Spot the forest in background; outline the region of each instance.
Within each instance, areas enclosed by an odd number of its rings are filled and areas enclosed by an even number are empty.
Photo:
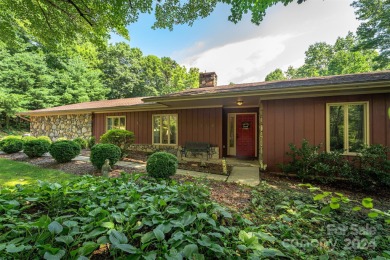
[[[378,71],[390,69],[390,63],[388,59],[381,59],[380,53],[376,49],[368,48],[359,48],[361,41],[357,36],[350,32],[346,37],[339,37],[333,45],[324,42],[320,42],[310,45],[305,54],[304,64],[297,68],[290,66],[284,72],[282,69],[278,68],[268,74],[265,79],[267,81],[273,81],[312,77],[316,77],[338,75],[360,73]]]
[[[48,49],[24,35],[24,43],[14,47],[10,47],[0,42],[0,102],[2,113],[0,119],[0,125],[5,128],[9,128],[9,124],[18,125],[12,120],[18,112],[89,101],[135,97],[161,95],[199,86],[199,68],[187,68],[178,64],[175,60],[167,57],[160,58],[153,55],[144,55],[139,48],[132,48],[124,42],[99,47],[89,42],[81,42],[72,46],[58,50]]]

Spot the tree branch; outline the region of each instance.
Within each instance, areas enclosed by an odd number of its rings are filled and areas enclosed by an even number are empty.
[[[92,22],[88,20],[85,13],[83,13],[81,9],[71,0],[67,0],[67,2],[71,4],[77,11],[82,18],[92,27],[93,27],[93,26]]]
[[[74,19],[75,17],[70,13],[65,10],[51,1],[49,0],[44,0],[47,2],[52,6],[59,10],[65,14],[68,15],[69,18]]]
[[[47,15],[41,5],[40,0],[37,0],[38,5],[42,13],[45,18],[47,24],[49,28],[49,29],[53,31],[51,26]]]

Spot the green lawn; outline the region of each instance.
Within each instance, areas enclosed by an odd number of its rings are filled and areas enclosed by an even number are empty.
[[[77,177],[72,174],[65,173],[61,171],[50,169],[46,169],[35,166],[25,163],[21,162],[17,162],[5,159],[0,159],[0,186],[13,186],[17,184],[29,184],[36,183],[38,180],[54,182],[61,182],[75,178]]]

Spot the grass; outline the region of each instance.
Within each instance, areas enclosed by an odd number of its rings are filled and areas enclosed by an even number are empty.
[[[33,165],[21,162],[17,162],[5,159],[0,159],[0,186],[13,186],[17,184],[31,184],[35,183],[39,180],[53,182],[63,182],[77,177],[75,175],[66,173],[58,170],[48,169],[41,168]]]
[[[0,139],[9,135],[23,136],[22,135],[24,134],[29,133],[29,129],[24,129],[20,130],[16,129],[11,129],[7,130],[4,129],[0,130]]]

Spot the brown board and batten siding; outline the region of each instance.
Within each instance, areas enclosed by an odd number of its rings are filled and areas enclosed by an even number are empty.
[[[289,150],[289,144],[292,143],[300,147],[302,140],[306,139],[312,144],[322,144],[322,149],[325,149],[326,141],[326,103],[348,102],[369,101],[369,140],[370,144],[381,144],[390,147],[390,120],[387,114],[387,110],[390,106],[390,92],[385,94],[357,95],[345,96],[323,97],[275,100],[268,100],[262,101],[263,105],[263,160],[268,170],[273,171],[279,170],[277,164],[288,162],[289,158],[286,154]]]
[[[220,151],[222,151],[222,108],[197,108],[192,109],[169,110],[161,111],[151,111],[129,112],[105,113],[94,113],[93,134],[98,141],[106,131],[106,116],[126,116],[126,129],[135,132],[135,144],[152,144],[152,116],[156,114],[178,114],[178,145],[184,145],[186,141],[201,142],[206,142],[219,147]]]

